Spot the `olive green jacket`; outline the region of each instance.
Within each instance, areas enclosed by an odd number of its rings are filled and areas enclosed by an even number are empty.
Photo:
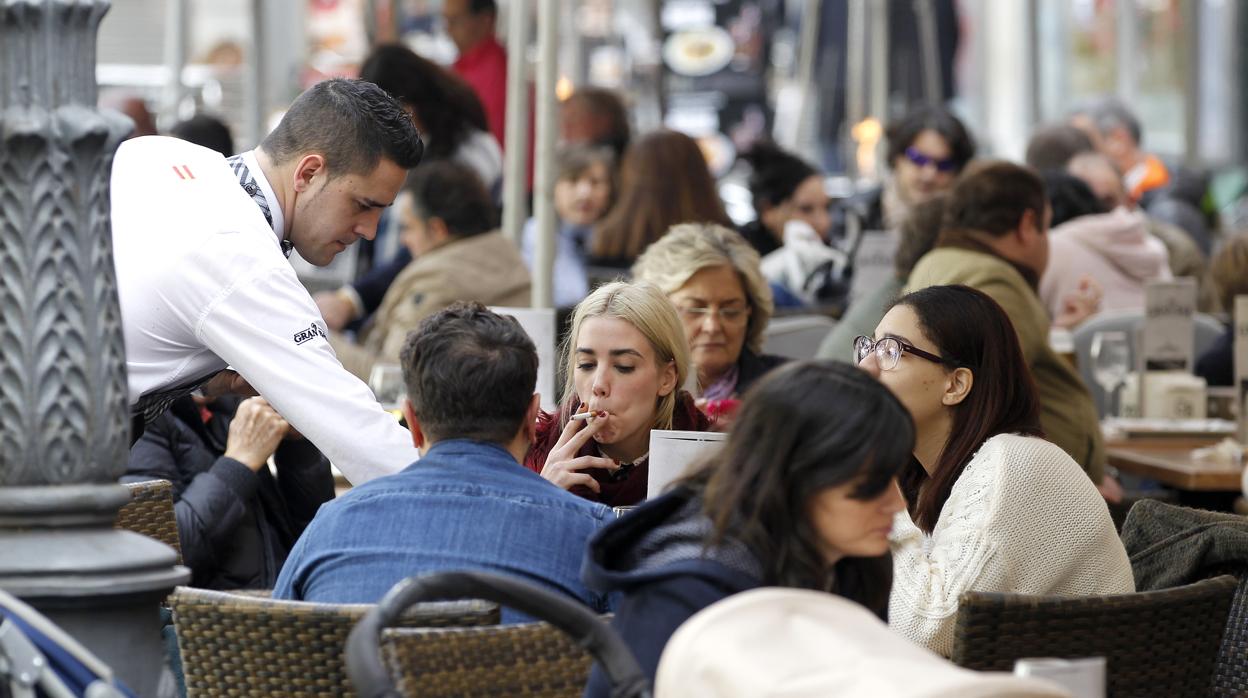
[[[1006,311],[1018,334],[1022,351],[1036,383],[1041,404],[1041,424],[1047,439],[1061,447],[1084,469],[1095,484],[1100,484],[1104,472],[1105,454],[1097,410],[1088,390],[1077,370],[1048,345],[1050,318],[1039,297],[1022,276],[1008,261],[988,253],[953,247],[941,247],[933,250],[920,259],[909,277],[906,292],[931,286],[960,284],[972,287],[992,297]]]

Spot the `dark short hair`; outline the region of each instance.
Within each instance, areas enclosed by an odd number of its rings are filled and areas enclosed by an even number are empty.
[[[376,84],[401,103],[411,108],[428,137],[427,156],[431,159],[450,158],[475,131],[488,132],[489,128],[484,109],[476,93],[463,79],[441,66],[420,56],[402,44],[384,44],[375,48],[366,58],[360,70],[360,78]]]
[[[1052,211],[1051,225],[1055,227],[1070,220],[1084,216],[1105,213],[1106,210],[1085,181],[1060,170],[1050,170],[1042,173]]]
[[[465,439],[507,444],[516,436],[526,416],[536,385],[538,358],[534,343],[513,317],[498,315],[479,303],[458,302],[426,318],[408,337],[399,356],[408,396],[423,432],[432,440]]]
[[[961,121],[945,108],[928,106],[912,111],[888,126],[886,133],[888,162],[892,167],[923,131],[932,130],[941,136],[949,146],[956,171],[960,172],[974,156],[976,151],[975,141]]]
[[[470,237],[488,232],[497,228],[497,213],[488,192],[474,169],[455,160],[438,160],[429,162],[415,169],[406,181],[405,190],[412,195],[412,206],[417,217],[423,220],[437,218],[445,223],[451,235],[458,237]]]
[[[470,13],[474,14],[489,13],[497,14],[497,5],[495,0],[470,0],[468,8]]]
[[[756,213],[761,216],[764,211],[779,204],[792,197],[797,188],[809,178],[818,174],[814,167],[795,155],[784,150],[769,141],[763,141],[754,145],[750,151],[741,156],[752,167],[748,182]]]
[[[811,498],[826,488],[855,483],[851,497],[864,500],[879,496],[911,459],[916,434],[912,419],[898,399],[871,375],[847,363],[824,360],[791,363],[772,371],[748,390],[724,448],[707,465],[689,477],[685,484],[702,494],[702,508],[713,524],[709,546],[730,538],[745,544],[761,563],[765,585],[833,591],[878,612],[886,609],[891,581],[891,559],[887,555],[877,558],[844,558],[829,569],[808,513]]]
[[[232,137],[229,127],[221,119],[205,114],[197,114],[191,118],[178,123],[171,128],[170,133],[175,137],[210,149],[220,153],[226,157],[234,156],[234,146]]]
[[[998,237],[1016,229],[1025,211],[1034,211],[1038,221],[1042,221],[1047,203],[1045,183],[1034,170],[1022,165],[1000,160],[979,163],[968,168],[954,185],[946,205],[944,228],[968,231],[978,231]]]
[[[988,295],[966,285],[928,287],[904,296],[894,304],[909,307],[915,314],[924,336],[936,346],[938,354],[958,366],[970,369],[973,375],[972,389],[963,402],[953,408],[953,422],[948,439],[930,476],[917,460],[911,460],[899,480],[912,519],[919,528],[928,534],[932,532],[954,485],[973,456],[988,438],[1005,432],[1041,436],[1038,392],[1020,346],[1017,333],[1005,311]]]
[[[940,193],[927,200],[912,206],[899,228],[899,242],[894,258],[894,268],[898,278],[907,279],[913,268],[922,257],[934,247],[941,231],[948,198],[947,193]]]
[[[1043,126],[1034,131],[1026,150],[1025,160],[1028,165],[1040,171],[1064,169],[1073,157],[1081,153],[1095,150],[1093,143],[1085,132],[1074,126],[1062,123]]]
[[[401,168],[410,169],[419,164],[423,151],[423,143],[410,117],[398,102],[375,84],[362,80],[332,79],[317,83],[295,99],[278,125],[261,143],[262,150],[279,165],[309,153],[321,153],[331,175],[360,175],[372,172],[384,157]]]

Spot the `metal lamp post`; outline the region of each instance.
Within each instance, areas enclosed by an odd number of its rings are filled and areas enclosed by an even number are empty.
[[[171,548],[150,539],[112,528],[118,509],[129,497],[117,482],[124,471],[130,438],[123,339],[113,263],[109,214],[109,176],[114,151],[132,126],[123,116],[96,110],[95,52],[97,27],[110,6],[108,0],[0,0],[0,586],[36,607],[105,661],[139,695],[156,695],[163,659],[157,602],[189,576]]]

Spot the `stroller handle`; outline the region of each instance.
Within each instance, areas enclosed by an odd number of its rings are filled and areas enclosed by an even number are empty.
[[[544,621],[566,633],[595,658],[605,672],[612,687],[612,698],[649,698],[651,694],[649,682],[630,650],[620,637],[591,610],[579,603],[547,589],[516,578],[480,571],[450,571],[410,577],[399,582],[358,622],[349,635],[346,647],[347,673],[361,698],[402,698],[395,683],[382,660],[380,644],[382,630],[395,624],[406,609],[418,602],[468,599],[473,598],[498,603]]]

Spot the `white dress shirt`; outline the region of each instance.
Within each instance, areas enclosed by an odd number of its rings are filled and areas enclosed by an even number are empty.
[[[141,407],[165,391],[182,392],[228,366],[237,371],[287,420],[322,451],[354,485],[402,469],[419,458],[408,433],[382,408],[366,385],[343,368],[328,343],[323,318],[281,251],[280,239],[219,153],[169,137],[143,137],[124,142],[116,154],[111,179],[112,232],[127,358],[129,396],[132,407]],[[278,231],[283,229],[281,208],[252,155],[247,164],[267,198]]]

